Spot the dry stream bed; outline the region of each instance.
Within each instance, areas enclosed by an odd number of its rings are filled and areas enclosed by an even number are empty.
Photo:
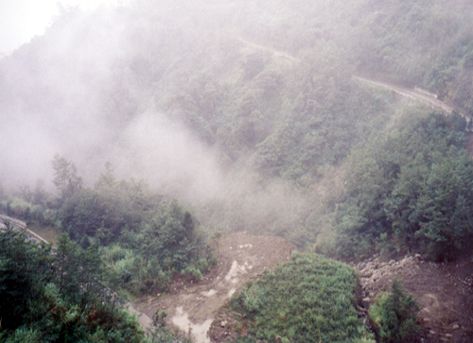
[[[218,261],[217,266],[202,280],[198,284],[177,287],[168,294],[144,298],[134,304],[135,308],[151,318],[157,310],[164,310],[167,314],[167,323],[187,334],[197,343],[207,343],[211,341],[207,333],[219,309],[230,299],[232,295],[243,287],[248,282],[252,280],[265,271],[273,268],[280,263],[290,259],[294,247],[284,239],[278,237],[253,235],[243,232],[227,234],[214,242]]]

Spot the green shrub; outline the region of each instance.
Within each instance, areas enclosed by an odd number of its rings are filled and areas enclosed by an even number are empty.
[[[26,343],[24,342],[33,343],[41,343],[41,336],[38,331],[37,331],[33,329],[21,327],[21,328],[16,329],[13,334],[8,337],[4,342],[7,343]],[[0,334],[0,339],[2,338]]]
[[[381,343],[396,343],[415,342],[419,332],[419,327],[416,321],[418,311],[418,307],[413,298],[404,291],[399,283],[395,281],[390,292],[379,295],[374,304],[370,307],[369,314],[370,318],[373,323]]]
[[[84,248],[99,244],[102,258],[108,268],[109,272],[106,279],[117,290],[123,289],[134,294],[149,293],[165,290],[174,276],[180,274],[198,281],[212,264],[212,258],[207,246],[195,231],[195,220],[190,213],[186,211],[175,202],[153,192],[144,184],[133,180],[125,181],[117,181],[109,165],[93,187],[83,186],[74,164],[61,157],[56,157],[53,163],[57,189],[61,197],[56,199],[55,220],[60,228],[68,233],[70,237]],[[69,190],[68,185],[73,181],[77,184]]]
[[[141,330],[137,321],[124,310],[112,304],[108,289],[101,285],[102,273],[101,261],[93,250],[84,250],[64,236],[60,238],[55,253],[51,254],[49,247],[40,246],[27,240],[23,234],[9,230],[0,232],[0,316],[2,324],[0,331],[0,341],[12,343],[35,342],[79,342],[142,343],[145,335]]]
[[[275,271],[264,274],[259,280],[249,285],[238,295],[231,300],[231,308],[242,316],[249,326],[249,337],[241,338],[240,342],[250,342],[254,340],[273,341],[277,339],[283,342],[357,342],[364,338],[368,342],[373,342],[372,336],[363,325],[355,309],[356,299],[357,278],[353,270],[345,264],[316,255],[310,254],[297,255],[288,263],[279,267]]]
[[[182,272],[183,276],[188,278],[194,281],[198,281],[202,279],[203,275],[202,273],[197,267],[193,266],[187,266]]]

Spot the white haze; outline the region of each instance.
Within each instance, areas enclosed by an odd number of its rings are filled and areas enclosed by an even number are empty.
[[[110,7],[125,3],[123,0],[62,0],[2,0],[0,3],[0,54],[6,54],[10,53],[21,45],[29,42],[33,37],[43,34],[49,25],[50,26],[56,16],[66,9],[72,7],[79,8],[83,10],[93,10],[105,6]]]
[[[27,183],[32,185],[39,179],[44,179],[51,185],[51,161],[55,154],[63,155],[75,163],[88,184],[93,184],[106,162],[111,162],[119,177],[143,179],[158,191],[176,198],[195,211],[199,220],[217,228],[239,229],[280,228],[297,225],[300,215],[307,205],[306,197],[292,190],[291,186],[280,180],[265,179],[247,167],[226,163],[218,147],[212,147],[203,142],[180,121],[159,110],[153,105],[156,95],[132,80],[116,80],[116,70],[129,67],[119,64],[136,53],[137,49],[147,49],[146,42],[137,41],[131,33],[136,22],[130,23],[120,11],[110,12],[103,10],[84,15],[76,10],[63,14],[56,26],[48,30],[46,36],[36,38],[28,45],[14,52],[12,56],[5,58],[0,66],[0,114],[2,122],[0,129],[0,180],[4,187],[12,187]],[[174,25],[171,18],[163,18],[164,23]],[[118,83],[122,88],[114,89]]]

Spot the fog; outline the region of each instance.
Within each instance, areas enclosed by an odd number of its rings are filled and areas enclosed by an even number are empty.
[[[118,177],[141,179],[159,192],[176,199],[196,212],[198,219],[207,225],[228,229],[285,228],[300,221],[300,212],[307,206],[305,196],[293,189],[290,183],[277,178],[264,177],[242,159],[233,162],[219,146],[205,141],[170,108],[166,109],[161,106],[161,94],[169,96],[172,90],[191,79],[192,59],[202,53],[200,44],[196,44],[193,27],[205,33],[213,27],[212,16],[196,11],[197,5],[162,3],[161,11],[155,9],[151,18],[158,18],[158,22],[149,28],[149,22],[138,23],[133,20],[145,13],[150,5],[145,1],[126,8],[104,9],[84,12],[77,8],[64,11],[45,32],[0,61],[0,110],[2,122],[0,133],[1,184],[9,190],[25,184],[33,185],[39,180],[45,180],[48,188],[52,189],[52,158],[58,154],[72,161],[87,184],[92,185],[103,170],[105,163],[110,162]],[[141,61],[140,56],[152,54],[158,59],[153,67]],[[154,74],[162,75],[155,86],[148,79]],[[155,33],[157,48],[147,45]],[[171,68],[180,69],[183,75],[173,76]],[[230,1],[224,11],[234,7]],[[136,35],[151,30],[143,37]]]
[[[116,7],[64,8],[45,31],[0,60],[0,177],[3,187],[11,189],[43,179],[51,190],[51,161],[57,153],[73,162],[88,186],[93,184],[109,161],[118,177],[142,179],[158,192],[176,199],[194,211],[199,220],[209,226],[237,229],[266,229],[290,231],[304,224],[313,208],[323,201],[325,194],[336,193],[327,178],[340,174],[338,169],[354,144],[365,139],[359,118],[368,118],[370,111],[383,102],[349,99],[359,90],[352,80],[354,73],[376,77],[401,84],[418,85],[435,93],[444,92],[445,85],[433,83],[429,65],[442,65],[441,47],[428,41],[440,42],[447,29],[453,32],[445,45],[453,45],[470,37],[471,28],[450,25],[446,16],[444,26],[425,24],[436,29],[425,37],[421,30],[415,35],[400,22],[398,29],[403,40],[384,42],[384,13],[370,0],[334,1],[204,1],[136,0]],[[468,102],[468,76],[451,75],[459,86],[444,93],[461,105]],[[458,1],[458,12],[467,17],[468,1]],[[442,0],[436,0],[433,13],[446,6]],[[394,59],[396,49],[410,52]],[[335,121],[342,115],[348,118],[341,123]],[[305,116],[300,124],[297,116],[301,113]],[[382,9],[390,14],[390,5]],[[349,131],[358,136],[351,139]]]

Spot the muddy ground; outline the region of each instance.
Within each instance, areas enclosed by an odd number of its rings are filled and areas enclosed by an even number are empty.
[[[152,318],[156,311],[163,310],[167,313],[167,323],[192,337],[196,343],[209,343],[210,339],[207,334],[218,310],[227,303],[231,296],[249,282],[265,271],[274,267],[280,263],[290,259],[294,247],[284,239],[278,237],[253,235],[243,232],[226,235],[216,240],[213,244],[216,252],[218,263],[214,269],[199,283],[191,285],[179,284],[174,286],[170,294],[157,295],[153,297],[146,297],[134,303],[136,309]]]
[[[231,338],[231,328],[239,323],[230,323],[231,317],[225,310],[219,311],[228,301],[230,297],[248,282],[255,279],[262,273],[289,259],[295,247],[281,237],[252,235],[243,232],[226,235],[212,242],[218,263],[198,284],[188,284],[181,282],[174,284],[170,294],[157,294],[152,297],[147,297],[126,306],[138,317],[143,328],[151,328],[153,315],[159,309],[166,311],[168,324],[191,336],[196,343],[211,342],[222,342]],[[434,263],[423,260],[422,256],[416,255],[388,261],[378,256],[353,266],[358,271],[363,289],[366,306],[373,302],[379,293],[389,289],[395,279],[399,280],[407,291],[413,295],[420,307],[419,320],[423,328],[423,342],[441,343],[445,342],[462,343],[473,343],[473,257],[465,257],[451,263]],[[207,334],[211,326],[212,341]],[[18,221],[23,226],[27,226],[22,222]]]
[[[232,295],[239,290],[248,282],[255,279],[262,273],[289,259],[295,247],[282,238],[270,236],[257,236],[242,232],[227,235],[213,242],[219,263],[203,280],[196,284],[176,283],[170,294],[159,295],[144,298],[134,304],[136,309],[152,318],[156,310],[164,310],[167,314],[167,324],[190,336],[197,343],[224,342],[232,339],[239,320],[231,315],[224,307]],[[389,261],[376,257],[354,266],[360,277],[365,305],[369,306],[380,292],[388,290],[395,279],[399,280],[407,291],[415,298],[420,308],[419,321],[422,326],[422,342],[441,343],[445,342],[462,343],[473,343],[473,258],[464,258],[454,263],[434,263],[425,261],[418,255]]]
[[[407,291],[412,294],[420,307],[419,320],[423,328],[422,342],[444,342],[467,343],[473,342],[473,261],[471,257],[462,259],[451,263],[435,263],[424,261],[420,255],[415,256],[408,256],[402,259],[386,261],[378,257],[356,265],[365,294],[364,302],[372,303],[378,294],[383,291],[388,290],[395,279],[399,280]]]

